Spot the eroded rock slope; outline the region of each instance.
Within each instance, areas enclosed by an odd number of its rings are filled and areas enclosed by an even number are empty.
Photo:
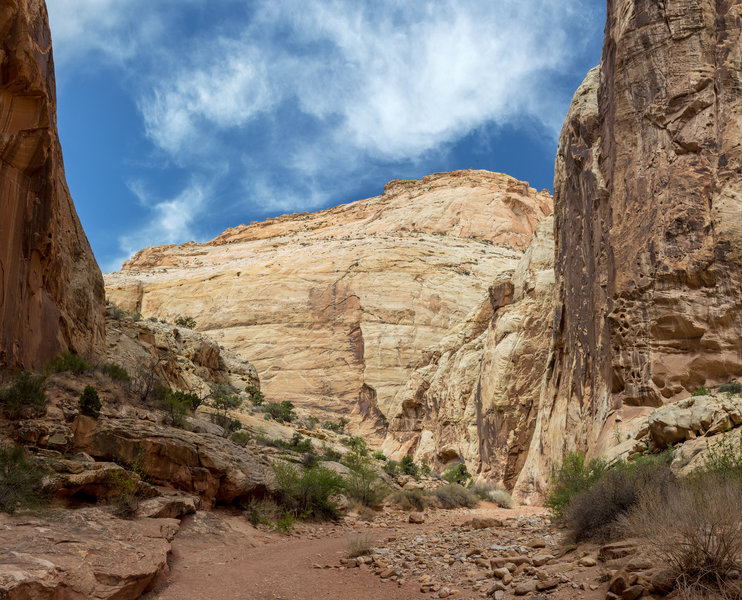
[[[432,175],[420,181],[392,181],[381,196],[312,214],[290,215],[228,230],[209,243],[143,249],[117,273],[106,276],[108,298],[123,308],[173,320],[178,315],[194,316],[201,331],[250,359],[258,370],[263,391],[269,399],[290,400],[317,413],[350,413],[357,430],[380,442],[386,433],[388,422],[402,413],[402,393],[412,372],[423,360],[423,350],[438,343],[482,303],[497,275],[515,268],[539,222],[552,211],[550,196],[510,177],[482,171],[463,171]]]

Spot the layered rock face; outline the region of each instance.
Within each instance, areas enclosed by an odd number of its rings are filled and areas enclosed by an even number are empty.
[[[384,446],[388,453],[410,452],[440,469],[450,462],[465,461],[469,471],[487,479],[498,480],[512,487],[522,466],[533,435],[541,381],[544,373],[550,344],[553,319],[554,257],[553,219],[549,217],[540,222],[528,249],[513,271],[501,273],[490,288],[488,297],[458,326],[438,344],[424,352],[425,359],[396,399],[402,411],[391,421],[390,432]]]
[[[291,215],[230,229],[208,244],[154,247],[140,251],[120,272],[106,276],[108,298],[122,308],[173,320],[178,315],[192,315],[203,332],[246,357],[256,366],[265,395],[270,399],[290,400],[317,413],[350,413],[357,431],[382,440],[389,421],[402,413],[401,395],[412,372],[421,363],[424,349],[436,344],[486,299],[489,286],[501,272],[514,269],[540,220],[552,211],[549,193],[540,193],[507,176],[480,171],[465,171],[432,175],[420,181],[393,181],[380,196],[312,214]]]
[[[36,368],[62,349],[69,349],[86,356],[102,348],[104,337],[104,291],[102,277],[75,211],[66,183],[56,125],[56,96],[51,41],[45,3],[41,0],[20,0],[3,3],[0,9],[0,59],[2,75],[0,82],[0,260],[0,371],[20,366]]]
[[[722,383],[742,373],[742,192],[740,135],[742,102],[740,25],[742,4],[726,0],[718,2],[610,0],[601,68],[592,71],[577,94],[561,135],[555,173],[556,261],[557,283],[555,338],[531,453],[520,481],[524,490],[534,488],[567,448],[576,447],[598,455],[605,449],[609,416],[679,400],[703,384]]]

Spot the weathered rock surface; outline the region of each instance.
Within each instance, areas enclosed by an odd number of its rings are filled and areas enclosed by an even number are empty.
[[[312,214],[290,215],[228,230],[208,244],[188,244],[144,249],[124,265],[123,271],[106,276],[108,298],[122,308],[172,320],[179,315],[193,315],[201,331],[247,358],[257,367],[264,392],[269,399],[290,400],[321,415],[322,411],[351,413],[355,429],[380,442],[389,420],[403,412],[397,396],[422,358],[423,350],[439,342],[486,298],[488,288],[501,272],[515,268],[539,221],[551,212],[550,196],[506,176],[476,170],[431,175],[420,181],[390,182],[381,196]]]
[[[129,600],[137,599],[155,582],[157,577],[168,572],[167,557],[171,542],[179,527],[179,521],[172,519],[142,519],[135,521],[124,521],[96,508],[64,511],[64,518],[13,518],[0,514],[0,595],[11,600],[35,599],[42,600],[71,600],[79,598]]]
[[[69,349],[86,356],[102,349],[104,338],[104,290],[102,277],[79,221],[66,184],[56,124],[56,94],[51,42],[46,7],[43,0],[20,0],[4,3],[0,10],[0,65],[3,75],[0,84],[0,240],[0,371],[21,366],[31,368],[38,367],[61,350]]]
[[[740,128],[742,124],[740,4],[732,1],[698,3],[686,0],[659,3],[621,0],[609,2],[605,44],[600,68],[592,71],[576,94],[561,135],[555,173],[556,264],[557,282],[555,337],[531,451],[518,485],[525,491],[542,487],[551,466],[560,461],[565,449],[578,448],[597,456],[605,450],[607,416],[623,406],[654,407],[682,399],[702,384],[722,383],[742,373],[742,195]]]
[[[533,433],[541,380],[545,371],[553,319],[553,219],[549,217],[540,222],[529,247],[513,271],[502,273],[490,288],[488,297],[457,327],[437,345],[426,350],[424,364],[412,374],[406,387],[398,396],[396,403],[403,409],[391,422],[390,434],[383,448],[391,453],[400,448],[414,450],[417,459],[424,459],[439,467],[451,461],[464,460],[470,471],[488,479],[500,480],[512,487],[520,470]]]

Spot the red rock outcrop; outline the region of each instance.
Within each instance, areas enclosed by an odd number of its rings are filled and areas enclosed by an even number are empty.
[[[561,136],[555,174],[556,259],[557,284],[555,338],[533,446],[520,482],[524,491],[536,489],[565,449],[578,448],[597,456],[605,450],[609,416],[641,407],[649,408],[682,399],[701,385],[724,382],[742,374],[742,98],[742,3],[738,1],[650,0],[609,0],[605,43],[600,69],[592,71],[576,95]]]
[[[104,339],[104,291],[102,277],[78,218],[66,184],[56,124],[56,94],[51,42],[46,6],[43,0],[9,0],[0,5],[0,191],[0,355],[0,371],[20,366],[36,367],[61,350],[68,349],[87,356],[102,348]]]

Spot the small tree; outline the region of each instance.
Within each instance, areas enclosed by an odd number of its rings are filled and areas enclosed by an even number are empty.
[[[240,421],[229,417],[229,411],[235,410],[241,406],[242,401],[234,388],[230,386],[218,384],[212,387],[209,405],[217,411],[212,417],[212,421],[222,427],[225,431],[225,436],[228,436],[235,431],[238,431],[241,427]]]
[[[245,387],[245,391],[248,395],[249,400],[253,406],[261,406],[265,399],[264,395],[258,387],[254,385],[248,385]]]
[[[47,501],[47,496],[43,489],[43,480],[47,470],[40,461],[27,457],[22,445],[9,448],[0,448],[0,511],[12,514],[19,508],[32,508]]]
[[[296,414],[294,411],[294,404],[289,401],[283,401],[279,403],[275,402],[269,402],[266,407],[266,414],[275,420],[280,423],[291,422],[296,418]]]
[[[418,468],[411,456],[404,456],[400,462],[400,468],[402,472],[413,477],[417,477],[418,473]]]
[[[468,471],[466,465],[462,463],[448,468],[443,475],[443,479],[450,483],[454,483],[462,486],[466,485],[468,480],[471,480],[472,476]]]
[[[95,418],[99,417],[102,406],[98,393],[93,386],[88,385],[85,388],[79,398],[78,402],[81,413],[88,416]]]
[[[11,385],[0,391],[0,402],[3,406],[7,417],[11,419],[17,419],[27,413],[43,414],[46,410],[48,400],[45,392],[46,384],[46,376],[36,375],[29,371],[19,371],[14,374]]]

